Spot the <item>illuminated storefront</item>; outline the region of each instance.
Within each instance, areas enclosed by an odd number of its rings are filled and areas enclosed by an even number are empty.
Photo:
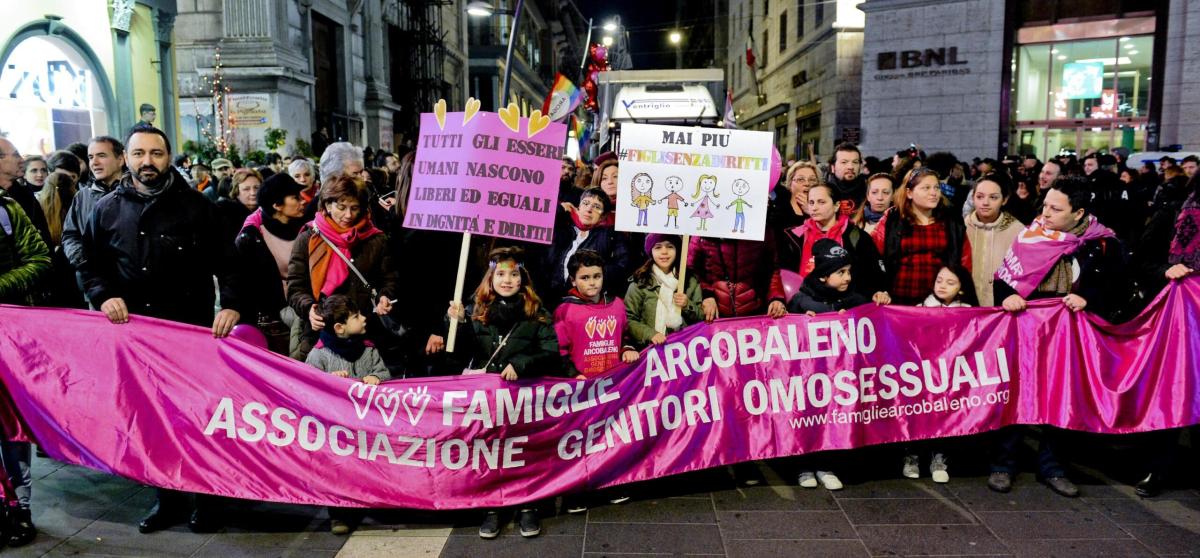
[[[1145,151],[1153,89],[1154,17],[1143,17],[1108,21],[1025,28],[1018,31],[1013,64],[1014,72],[1011,120],[1014,124],[1010,142],[1014,152],[1035,155],[1039,158],[1094,150],[1107,151],[1120,147],[1132,151]]]
[[[145,102],[157,108],[154,124],[175,138],[177,105],[172,42],[176,4],[173,0],[114,0],[110,1],[45,0],[12,4],[0,21],[0,129],[22,154],[46,154],[100,134],[122,137],[139,118],[138,107]]]
[[[885,157],[913,143],[928,152],[948,151],[963,157],[997,157],[1029,153],[1043,160],[1057,155],[1122,149],[1132,152],[1164,150],[1179,146],[1186,150],[1200,149],[1200,62],[1200,1],[1178,0],[867,0],[858,6],[866,15],[861,101],[862,145],[866,154]]]

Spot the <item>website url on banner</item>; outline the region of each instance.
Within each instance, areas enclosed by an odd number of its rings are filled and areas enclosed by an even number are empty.
[[[873,406],[862,410],[850,411],[833,411],[825,414],[799,417],[789,419],[789,423],[794,430],[834,424],[861,424],[866,425],[878,420],[887,420],[932,413],[959,412],[986,405],[1006,404],[1009,400],[1009,390],[1002,390],[982,395],[968,395],[952,398],[883,407]]]

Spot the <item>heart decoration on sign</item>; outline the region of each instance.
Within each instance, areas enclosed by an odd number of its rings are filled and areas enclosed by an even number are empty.
[[[375,396],[375,406],[380,413],[385,425],[390,426],[401,407],[402,403],[402,396],[396,392],[389,389]]]
[[[378,387],[360,382],[354,382],[348,387],[347,394],[354,406],[356,414],[360,420],[365,419],[370,410],[371,403]]]
[[[514,132],[519,133],[520,127],[520,111],[519,106],[515,103],[510,103],[507,107],[503,108],[498,111],[498,116],[507,128]]]
[[[432,398],[428,393],[428,387],[422,386],[417,388],[408,388],[402,397],[401,402],[408,416],[409,421],[413,426],[417,426],[426,407]]]
[[[549,117],[545,115],[544,116],[540,110],[535,110],[529,115],[528,133],[527,137],[531,138],[541,131],[548,127],[551,121]]]
[[[463,120],[464,127],[478,113],[481,107],[481,101],[470,96],[466,102]]]
[[[446,101],[440,98],[434,106],[434,113],[440,129],[444,131],[447,109]]]

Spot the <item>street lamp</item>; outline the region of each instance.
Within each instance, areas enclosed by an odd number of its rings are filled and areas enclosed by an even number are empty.
[[[604,36],[601,41],[604,46],[607,47],[611,47],[614,41],[613,37],[611,36]]]
[[[493,5],[487,2],[477,1],[472,1],[467,4],[466,11],[468,15],[476,17],[489,17],[495,13],[495,9]]]
[[[516,0],[515,8],[510,12],[506,10],[497,10],[491,3],[480,1],[472,1],[467,4],[466,10],[469,15],[477,17],[490,17],[496,13],[500,13],[512,15],[512,20],[507,48],[505,63],[505,70],[502,83],[502,93],[500,99],[500,106],[496,109],[503,107],[509,96],[512,67],[512,58],[515,44],[515,40],[524,0]]]
[[[621,26],[614,20],[610,20],[603,25],[603,29],[608,32],[612,32],[617,30]]]
[[[668,38],[670,43],[675,47],[676,53],[676,69],[682,69],[682,52],[681,48],[682,38],[682,33],[676,29],[670,32]]]

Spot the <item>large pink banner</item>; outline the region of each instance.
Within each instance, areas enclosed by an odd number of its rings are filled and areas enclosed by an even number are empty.
[[[546,244],[551,243],[561,167],[567,127],[535,112],[527,118],[520,117],[515,104],[497,113],[479,112],[476,100],[473,107],[477,110],[459,113],[422,113],[417,153],[404,224],[408,228],[465,232]]]
[[[589,381],[549,379],[505,382],[495,375],[455,376],[396,381],[373,387],[329,375],[231,339],[214,340],[206,329],[134,316],[128,325],[110,325],[99,313],[0,306],[1,422],[10,436],[30,435],[53,457],[162,487],[251,499],[308,504],[439,509],[509,505],[567,492],[654,478],[743,461],[892,442],[977,433],[1016,423],[1045,424],[1100,433],[1127,433],[1200,423],[1196,363],[1200,361],[1200,279],[1173,284],[1139,318],[1115,327],[1085,313],[1073,314],[1056,301],[1040,301],[1016,316],[993,309],[929,309],[867,306],[839,315],[736,319],[692,326],[645,353],[640,361]]]

